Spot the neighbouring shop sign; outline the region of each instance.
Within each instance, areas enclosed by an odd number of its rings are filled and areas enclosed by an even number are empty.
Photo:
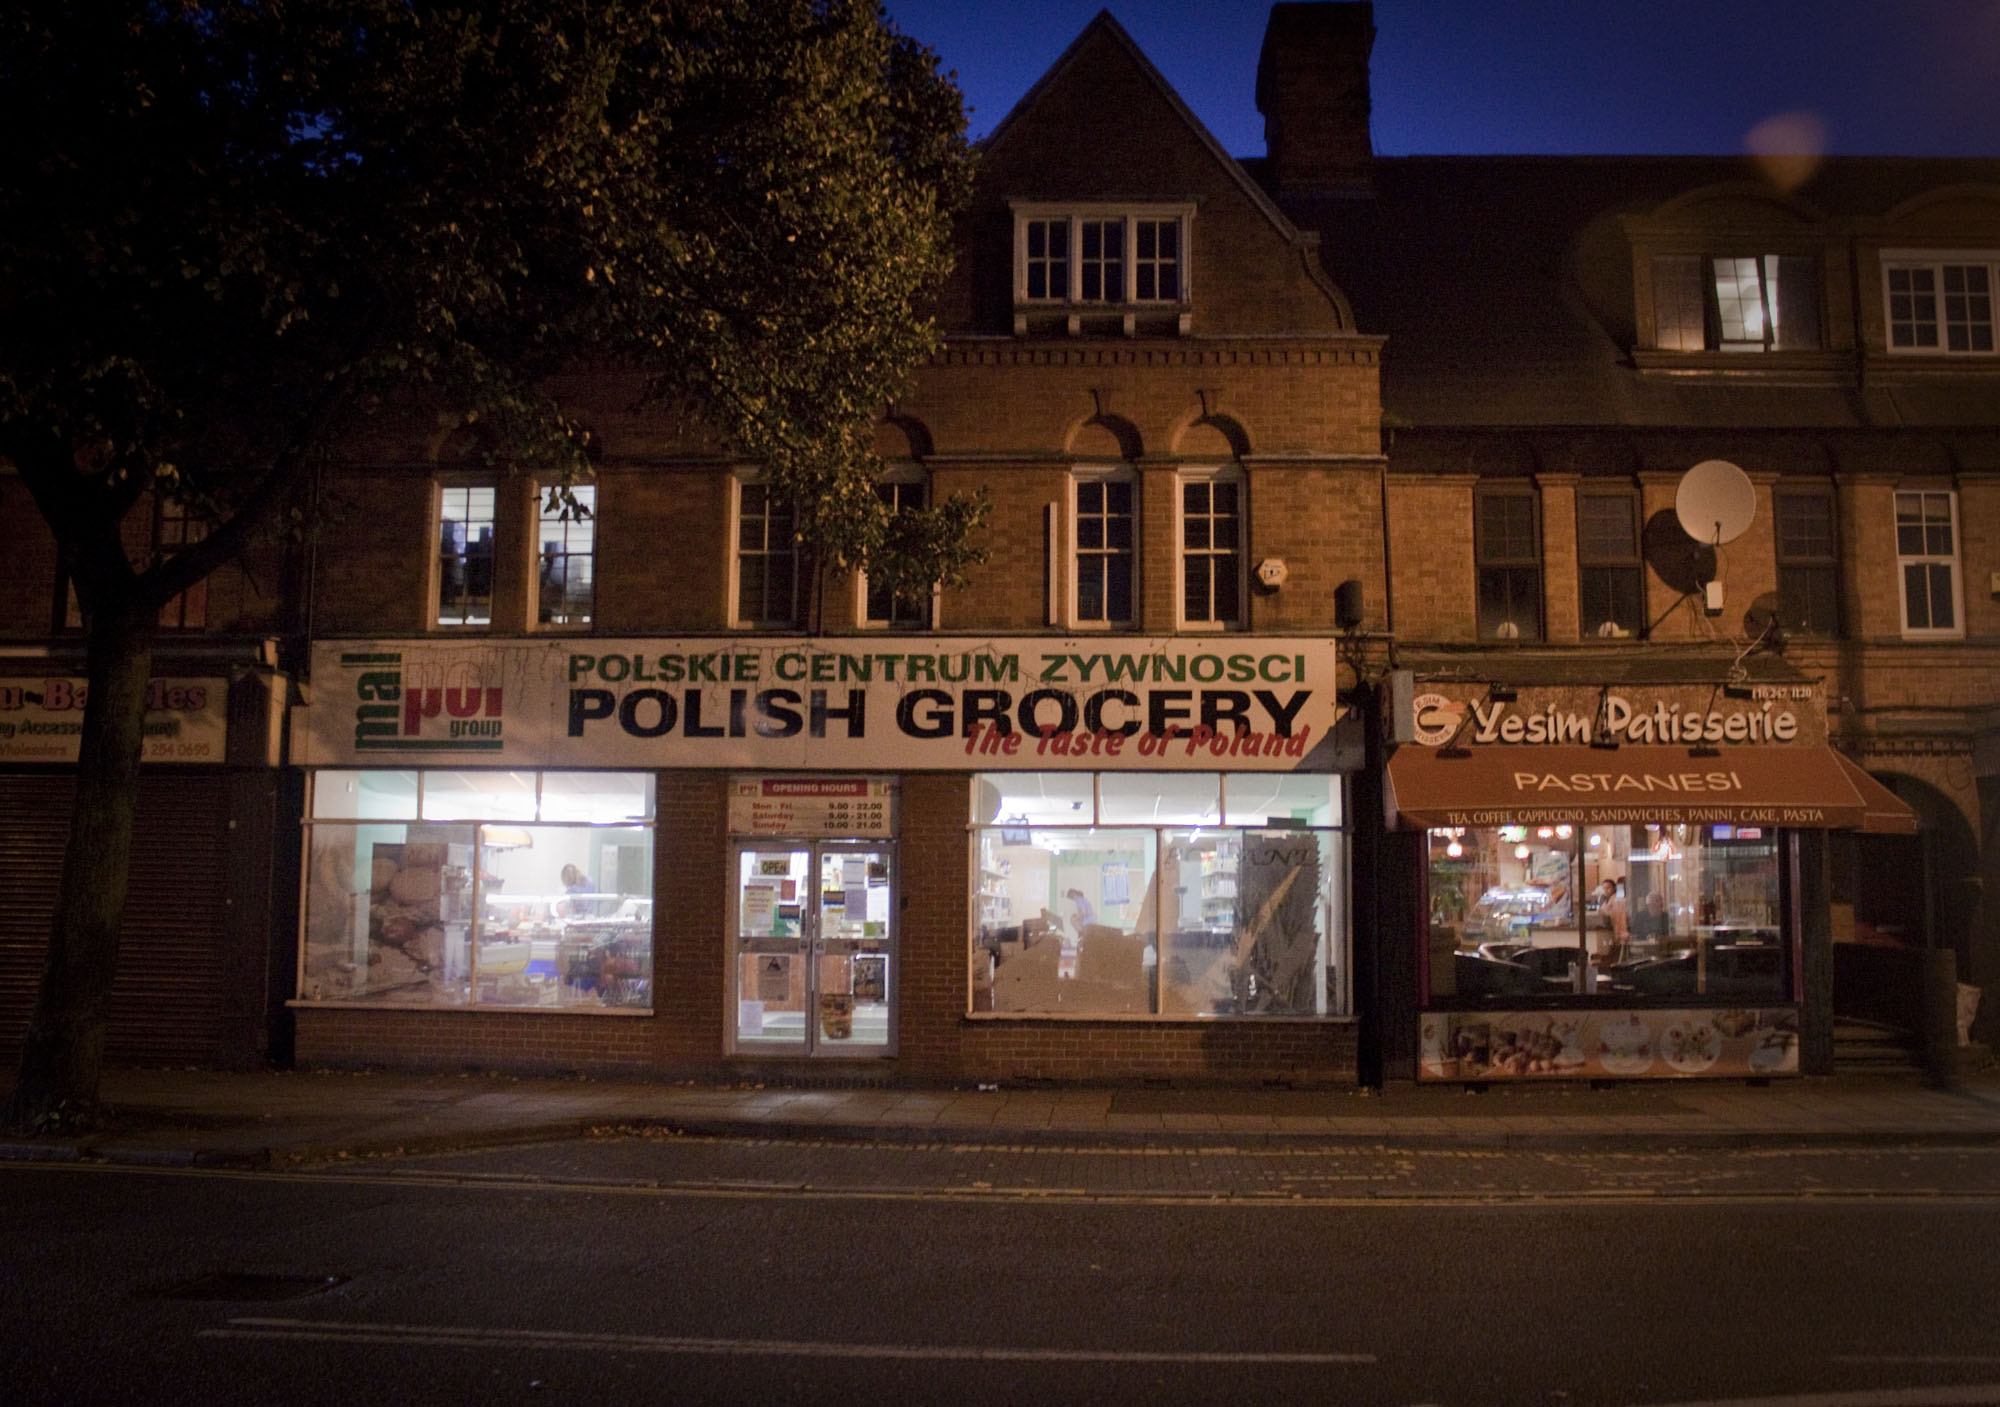
[[[1763,1008],[1426,1012],[1420,1023],[1419,1077],[1443,1081],[1628,1077],[1761,1077],[1798,1074],[1799,1016],[1796,1007]]]
[[[1537,825],[1579,820],[1611,824],[1654,822],[1902,830],[1909,810],[1829,747],[1746,747],[1698,759],[1685,747],[1471,749],[1456,757],[1425,749],[1400,748],[1388,761],[1385,796],[1392,814],[1409,827]]]
[[[1731,697],[1719,687],[1552,687],[1519,690],[1516,698],[1492,699],[1483,689],[1420,683],[1411,701],[1414,742],[1427,747],[1611,745],[1761,746],[1825,742],[1825,712],[1822,687],[1812,683],[1758,684],[1744,687],[1748,697]]]
[[[1287,639],[846,638],[825,639],[328,642],[315,648],[310,706],[292,761],[305,765],[461,764],[614,767],[727,767],[838,770],[1139,770],[1332,771],[1338,655],[1333,640]]]
[[[74,763],[79,755],[88,682],[80,676],[0,679],[0,763]],[[228,680],[221,678],[157,678],[150,681],[143,731],[142,761],[150,763],[220,763],[225,760]]]
[[[739,779],[730,784],[729,827],[732,835],[818,837],[893,837],[892,799],[889,781],[877,778],[784,776]]]

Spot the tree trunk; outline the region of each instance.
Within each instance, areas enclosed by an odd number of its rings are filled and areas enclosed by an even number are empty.
[[[127,591],[92,615],[88,640],[88,687],[76,781],[76,797],[43,976],[25,1040],[16,1086],[6,1111],[6,1124],[16,1129],[33,1129],[90,1117],[97,1103],[106,1025],[106,1002],[115,972],[119,934],[127,890],[141,748],[157,616]]]

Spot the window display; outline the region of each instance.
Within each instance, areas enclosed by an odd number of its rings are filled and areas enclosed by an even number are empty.
[[[1429,831],[1428,899],[1429,907],[1428,993],[1433,1005],[1463,1000],[1562,997],[1774,1002],[1790,999],[1793,963],[1788,930],[1781,920],[1778,832],[1756,827],[1655,824],[1575,824],[1485,828],[1455,827]]]
[[[649,774],[328,770],[315,773],[307,842],[308,880],[298,996],[309,1002],[582,1010],[649,1009],[652,1003],[653,785]]]
[[[981,776],[975,786],[972,1009],[999,1014],[1200,1019],[1252,1016],[1318,1017],[1347,1014],[1344,858],[1338,778],[1324,775],[1006,773]]]

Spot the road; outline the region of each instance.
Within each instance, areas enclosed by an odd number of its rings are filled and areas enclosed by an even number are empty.
[[[702,1402],[1654,1404],[1773,1398],[1836,1407],[2000,1402],[2000,1149],[1622,1152],[1364,1148],[1147,1150],[853,1145],[633,1136],[281,1173],[0,1166],[0,1376],[10,1402]]]

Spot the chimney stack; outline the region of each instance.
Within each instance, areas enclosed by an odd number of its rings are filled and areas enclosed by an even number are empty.
[[[1258,66],[1256,97],[1258,109],[1265,116],[1268,181],[1278,193],[1355,192],[1368,190],[1373,153],[1370,132],[1369,60],[1375,35],[1371,3],[1317,2],[1273,4]]]

